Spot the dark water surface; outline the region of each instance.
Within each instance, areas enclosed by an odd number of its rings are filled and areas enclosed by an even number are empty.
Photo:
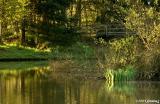
[[[5,72],[4,70],[2,75],[2,73],[0,73],[0,104],[159,104],[160,96],[160,83],[158,82],[136,82],[116,83],[112,83],[106,82],[102,80],[93,80],[91,79],[87,80],[71,78],[63,78],[55,77],[53,74],[49,77],[45,77],[38,71],[29,71],[24,73],[20,73],[17,75],[11,73],[15,73],[16,72],[12,72],[5,74],[4,76]]]

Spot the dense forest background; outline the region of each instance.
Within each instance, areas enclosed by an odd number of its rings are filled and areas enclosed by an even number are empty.
[[[7,42],[15,42],[18,44],[27,45],[31,46],[36,47],[42,44],[53,44],[51,43],[62,45],[66,45],[74,42],[78,40],[81,35],[86,33],[90,29],[86,29],[87,26],[91,26],[99,24],[120,24],[126,27],[134,30],[146,26],[145,29],[152,29],[154,24],[154,26],[159,24],[160,18],[159,14],[160,10],[160,0],[0,0],[0,43]]]

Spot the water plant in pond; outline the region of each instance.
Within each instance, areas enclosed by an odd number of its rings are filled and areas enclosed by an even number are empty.
[[[109,69],[108,68],[104,75],[107,81],[130,81],[135,80],[136,76],[136,71],[132,66],[129,66],[115,70]]]
[[[114,81],[114,71],[109,69],[105,72],[105,77],[106,79],[109,83]]]

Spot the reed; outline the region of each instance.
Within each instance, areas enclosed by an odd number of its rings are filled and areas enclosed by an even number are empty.
[[[107,81],[131,81],[135,80],[136,76],[136,70],[133,68],[135,67],[129,66],[115,70],[109,69],[107,69],[104,75]]]

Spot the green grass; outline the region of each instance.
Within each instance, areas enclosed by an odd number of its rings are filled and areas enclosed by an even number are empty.
[[[26,47],[13,45],[0,45],[0,59],[5,58],[45,58],[50,59],[54,58],[61,59],[83,59],[90,58],[94,57],[94,53],[93,48],[88,45],[83,43],[78,42],[73,45],[68,47],[56,46],[49,48],[51,49],[43,50],[39,50],[35,48]]]
[[[136,70],[133,68],[135,67],[129,66],[115,70],[107,69],[104,75],[107,80],[112,81],[131,81],[135,80],[136,76]]]
[[[49,50],[42,50],[44,51],[36,49],[35,48],[25,47],[13,45],[0,45],[0,58],[50,58],[52,54],[51,53]]]
[[[58,46],[52,49],[52,53],[53,57],[60,59],[84,59],[93,58],[95,57],[94,53],[94,49],[90,46],[84,43],[78,42],[73,45],[68,47],[58,47]]]

